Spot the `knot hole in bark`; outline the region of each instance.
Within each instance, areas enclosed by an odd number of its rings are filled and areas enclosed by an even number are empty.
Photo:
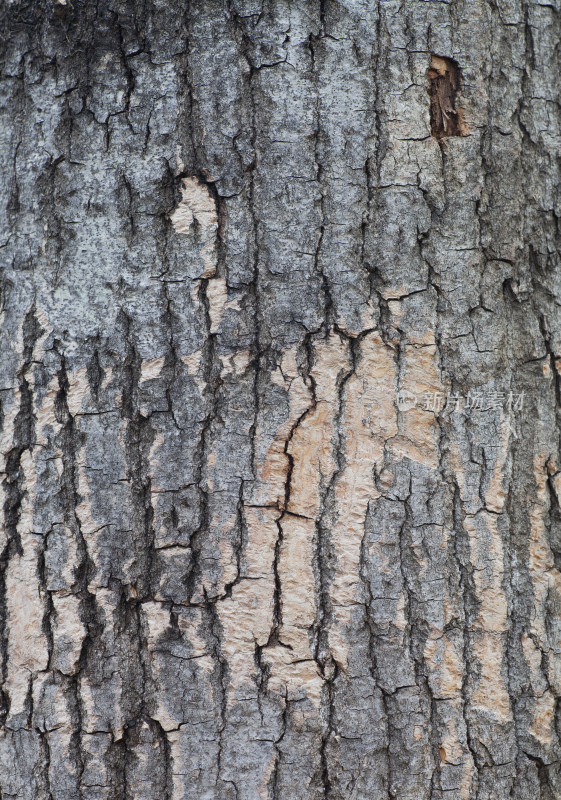
[[[469,130],[464,120],[464,110],[457,107],[457,98],[462,86],[461,71],[457,63],[450,58],[433,55],[430,68],[428,69],[430,106],[431,134],[440,141],[451,136],[464,136],[468,134]]]

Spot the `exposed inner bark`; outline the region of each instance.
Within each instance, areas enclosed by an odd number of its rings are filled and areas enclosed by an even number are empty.
[[[467,126],[463,118],[463,109],[457,107],[457,99],[461,86],[461,72],[457,63],[449,58],[433,55],[428,74],[430,82],[429,88],[430,102],[431,130],[433,136],[440,140],[450,136],[463,136],[468,134]]]

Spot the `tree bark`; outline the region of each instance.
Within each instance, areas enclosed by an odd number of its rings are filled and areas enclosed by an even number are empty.
[[[4,0],[2,12],[1,446],[0,797],[9,800],[549,800],[561,797],[561,462],[560,458],[561,276],[560,267],[560,2],[518,0],[172,0]]]

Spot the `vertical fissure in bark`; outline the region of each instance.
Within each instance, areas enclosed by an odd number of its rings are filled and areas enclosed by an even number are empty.
[[[218,751],[216,769],[216,782],[225,780],[221,776],[223,755],[224,738],[227,722],[227,691],[229,671],[229,666],[222,653],[222,631],[219,617],[217,613],[215,602],[209,598],[204,589],[204,598],[203,613],[208,623],[206,630],[214,665],[214,673],[219,713],[218,740]]]
[[[334,316],[335,312],[329,284],[329,279],[322,268],[321,259],[322,248],[327,221],[325,207],[325,189],[323,184],[324,172],[321,157],[321,118],[319,88],[319,76],[316,49],[321,38],[310,34],[308,42],[311,60],[311,71],[314,79],[315,87],[314,130],[314,155],[316,175],[320,196],[320,208],[321,222],[316,237],[316,243],[314,253],[314,270],[321,275],[321,283],[325,301],[324,326],[328,332],[334,323]],[[322,33],[324,29],[324,10],[323,2],[320,11]]]
[[[345,467],[345,450],[344,435],[341,429],[345,408],[345,390],[347,382],[356,374],[357,365],[360,358],[360,340],[364,337],[352,338],[334,326],[334,329],[341,338],[348,343],[350,361],[349,370],[338,377],[337,394],[337,406],[335,410],[333,423],[336,438],[332,445],[335,466],[329,482],[322,493],[320,507],[321,511],[315,526],[317,544],[314,555],[314,569],[317,581],[316,602],[316,618],[314,622],[312,639],[313,657],[324,680],[323,696],[324,712],[323,729],[320,747],[320,780],[324,797],[328,800],[332,795],[332,785],[328,749],[333,730],[335,682],[340,674],[339,667],[329,650],[328,629],[331,616],[331,602],[329,588],[333,580],[333,555],[328,522],[334,510],[335,491],[337,482]]]
[[[379,671],[376,645],[377,641],[376,623],[373,616],[374,597],[369,576],[367,546],[367,521],[371,511],[371,504],[369,503],[365,525],[365,532],[361,543],[360,562],[360,576],[365,593],[364,614],[365,627],[368,639],[368,649],[369,661],[368,668],[375,685],[379,691],[383,710],[383,718],[385,746],[384,754],[386,763],[385,788],[389,794],[389,788],[392,784],[392,769],[390,753],[389,726],[389,719],[390,713],[387,693],[381,685]]]
[[[454,478],[454,493],[452,510],[454,543],[454,557],[460,573],[459,586],[462,600],[461,617],[463,644],[463,672],[461,686],[461,693],[462,715],[466,729],[466,742],[476,770],[476,778],[479,774],[480,762],[472,732],[469,716],[469,691],[471,652],[470,622],[477,604],[477,600],[471,572],[472,568],[469,558],[469,543],[463,522],[465,515],[462,507],[461,492],[457,482]]]
[[[280,771],[283,761],[283,752],[280,746],[285,736],[288,726],[289,705],[288,694],[286,691],[282,709],[282,719],[280,729],[280,734],[274,743],[275,751],[275,759],[271,776],[268,785],[271,791],[271,800],[282,800],[280,781],[279,779]]]
[[[212,333],[212,324],[210,310],[210,304],[207,293],[209,280],[205,278],[199,282],[198,295],[202,306],[207,334],[204,347],[203,364],[203,377],[204,385],[203,400],[205,415],[201,425],[198,442],[194,452],[195,474],[195,483],[200,496],[201,513],[199,526],[192,532],[189,541],[193,560],[187,580],[187,594],[190,603],[202,602],[206,588],[197,586],[203,574],[200,561],[203,545],[203,536],[209,531],[210,517],[208,487],[204,486],[205,472],[208,454],[209,439],[212,433],[212,424],[217,415],[220,401],[219,393],[220,379],[216,374],[215,360],[216,334]]]

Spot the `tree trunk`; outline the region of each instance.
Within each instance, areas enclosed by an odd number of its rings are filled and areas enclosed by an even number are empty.
[[[561,797],[561,521],[560,390],[561,352],[560,187],[560,17],[558,1],[404,0],[4,0],[2,15],[2,341],[0,351],[1,443],[1,612],[0,797],[9,800],[551,800]]]

